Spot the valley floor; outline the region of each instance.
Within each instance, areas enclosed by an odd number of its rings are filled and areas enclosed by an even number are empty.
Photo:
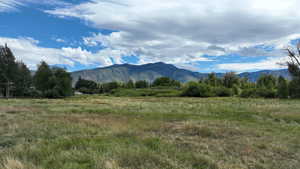
[[[0,100],[0,168],[9,169],[121,169],[297,169],[300,165],[300,100],[280,100],[225,98],[199,98],[125,97],[79,96],[61,100],[44,100],[22,99]]]

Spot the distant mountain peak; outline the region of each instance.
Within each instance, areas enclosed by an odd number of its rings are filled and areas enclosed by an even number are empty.
[[[136,65],[125,63],[127,64],[118,64],[106,67],[88,70],[84,70],[72,72],[73,84],[77,81],[79,77],[81,77],[88,80],[92,80],[99,83],[111,82],[113,81],[126,82],[130,80],[136,81],[141,80],[145,80],[151,82],[155,80],[156,78],[165,76],[181,82],[193,81],[197,81],[208,76],[208,74],[206,73],[193,72],[188,70],[177,68],[176,66],[162,62],[158,62],[154,63],[150,63],[142,65]],[[276,76],[283,76],[286,78],[290,78],[287,70],[262,70],[264,71],[252,72],[246,72],[237,75],[243,77],[247,77],[251,81],[255,81],[263,74],[270,74]],[[221,73],[217,73],[218,77],[221,77],[225,74]]]

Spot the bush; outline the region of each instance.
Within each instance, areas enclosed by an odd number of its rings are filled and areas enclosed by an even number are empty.
[[[255,98],[259,97],[268,98],[276,98],[277,96],[277,91],[273,89],[259,88],[254,88],[250,89],[246,89],[242,91],[241,96],[241,97],[248,98]]]
[[[25,97],[29,97],[36,98],[42,97],[42,93],[38,90],[37,90],[34,88],[30,88],[27,90],[25,90],[24,95]]]
[[[277,93],[279,98],[288,98],[289,94],[289,92],[288,83],[286,79],[281,76],[278,78],[278,84],[277,89],[278,87],[278,93]]]
[[[135,97],[148,96],[165,97],[176,97],[180,96],[181,92],[177,90],[173,89],[155,89],[151,88],[143,89],[125,89],[120,88],[112,90],[111,94],[114,96],[121,97],[125,96],[126,97]]]
[[[58,98],[62,97],[59,93],[59,91],[58,90],[54,88],[55,89],[52,89],[45,91],[43,95],[45,96],[43,97],[50,98]]]
[[[277,91],[274,89],[273,89],[260,88],[256,90],[257,95],[258,97],[269,98],[276,98],[277,96]]]
[[[176,87],[180,87],[181,83],[180,85],[180,82],[177,81],[167,77],[162,77],[155,79],[155,80],[152,85],[154,87],[161,86]]]
[[[106,83],[102,84],[102,89],[104,93],[108,93],[113,92],[111,91],[120,87],[120,86],[118,82],[108,82],[110,83]]]
[[[213,96],[211,89],[211,87],[205,84],[200,84],[196,82],[189,82],[184,88],[182,93],[181,96],[190,97],[208,97]]]
[[[233,90],[229,88],[221,87],[216,87],[215,89],[214,87],[214,92],[215,96],[222,97],[229,97],[233,96]]]
[[[251,88],[249,89],[245,89],[241,92],[240,97],[246,98],[250,98],[257,97],[256,93],[256,89],[255,88]]]
[[[144,80],[140,80],[142,81],[138,81],[135,83],[135,87],[138,88],[148,88],[149,87],[149,83],[146,81]]]
[[[240,87],[238,85],[234,85],[232,89],[234,95],[240,96],[238,95],[240,95],[242,91]]]

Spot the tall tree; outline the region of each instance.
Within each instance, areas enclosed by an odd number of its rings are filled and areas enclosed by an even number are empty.
[[[224,87],[231,88],[235,85],[239,85],[239,77],[233,72],[229,72],[225,74],[223,78],[223,83]]]
[[[265,75],[260,76],[260,77],[257,82],[257,87],[262,88],[270,89],[274,89],[276,86],[276,78],[274,76],[265,74]]]
[[[208,76],[207,80],[207,84],[211,86],[216,87],[218,84],[218,79],[215,73],[210,73]]]
[[[34,84],[36,88],[36,89],[44,93],[48,90],[54,88],[55,84],[54,76],[50,67],[46,62],[42,61],[38,67],[38,69],[35,74],[33,80],[34,78]]]
[[[130,89],[135,88],[135,84],[134,84],[133,80],[130,79],[125,85],[125,89],[126,88]]]
[[[16,65],[15,57],[10,49],[9,49],[6,44],[3,48],[3,46],[0,47],[0,82],[6,97],[10,97],[10,93],[12,88],[14,84],[17,73],[17,63]]]
[[[14,95],[17,96],[28,96],[29,94],[29,90],[32,84],[32,78],[31,73],[27,66],[22,62],[18,62],[17,65],[17,72],[15,82],[13,83],[15,83],[14,87],[15,85]]]
[[[291,96],[292,97],[300,98],[300,43],[298,43],[296,47],[296,48],[297,49],[287,48],[288,55],[290,59],[287,63],[289,72],[291,75],[293,79],[292,80],[290,83],[289,88]]]
[[[66,72],[66,70],[61,68],[54,68],[53,71],[53,73],[55,77],[55,85],[54,89],[57,90],[58,93],[60,97],[64,97],[71,96],[73,94],[72,83],[72,78],[70,74],[71,73]]]

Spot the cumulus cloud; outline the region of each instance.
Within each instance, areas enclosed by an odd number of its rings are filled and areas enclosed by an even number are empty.
[[[5,44],[6,42],[12,50],[18,60],[22,61],[28,65],[31,69],[35,69],[37,64],[39,64],[42,60],[52,65],[59,64],[73,66],[78,63],[85,65],[97,64],[98,65],[107,66],[113,64],[113,61],[105,51],[105,50],[98,53],[92,53],[79,47],[78,48],[64,47],[59,49],[57,48],[47,48],[39,46],[39,41],[31,38],[6,38],[0,37],[0,44]]]
[[[199,61],[209,61],[203,55],[223,56],[231,53],[235,53],[245,56],[283,56],[281,48],[288,44],[292,39],[300,38],[300,31],[294,28],[300,27],[300,14],[298,11],[300,1],[296,0],[283,1],[281,0],[246,0],[242,1],[230,0],[192,0],[188,1],[184,0],[121,0],[117,1],[105,0],[93,0],[91,1],[63,8],[58,8],[46,11],[48,13],[60,17],[75,17],[86,21],[92,26],[101,29],[118,30],[109,35],[95,34],[93,36],[84,38],[85,44],[92,46],[100,45],[106,47],[106,51],[122,51],[126,54],[134,54],[140,56],[140,63],[145,63],[151,61],[165,61],[169,63],[180,64],[186,64]],[[273,46],[273,52],[267,51],[261,48],[257,48],[258,45],[264,45]]]

